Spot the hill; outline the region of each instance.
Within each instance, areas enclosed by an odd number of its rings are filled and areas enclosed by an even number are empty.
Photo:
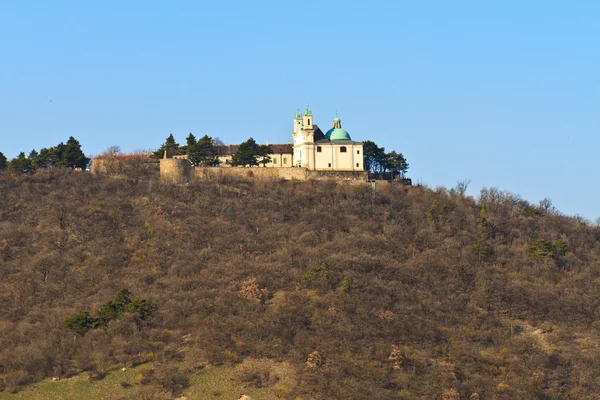
[[[193,382],[211,369],[245,366],[244,373],[235,375],[236,385],[274,390],[281,399],[595,399],[600,392],[597,283],[600,276],[600,229],[578,218],[562,216],[547,204],[537,206],[495,189],[484,190],[477,201],[447,189],[378,185],[376,192],[367,187],[331,182],[228,180],[173,186],[155,180],[131,180],[64,171],[44,171],[33,174],[0,173],[0,388],[11,393],[42,379],[87,373],[93,382],[123,367],[143,369],[135,378],[135,390],[149,388],[144,398],[172,398],[189,392]],[[294,378],[284,378],[276,366],[285,362]]]

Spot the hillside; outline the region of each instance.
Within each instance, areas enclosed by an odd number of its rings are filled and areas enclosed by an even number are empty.
[[[155,180],[131,180],[64,171],[0,175],[0,391],[17,392],[31,383],[52,377],[65,378],[83,372],[99,382],[105,373],[126,368],[145,368],[130,388],[109,398],[130,398],[127,391],[144,390],[144,398],[171,398],[185,394],[195,380],[215,368],[234,368],[247,364],[245,373],[235,375],[235,385],[251,388],[269,387],[282,399],[595,399],[600,392],[599,301],[597,286],[600,276],[600,229],[578,218],[562,216],[550,207],[534,206],[512,195],[488,188],[477,200],[443,189],[379,185],[375,194],[366,186],[347,186],[342,183],[246,180],[194,183],[184,186],[165,185]],[[78,334],[63,322],[80,315],[88,310],[91,324]],[[295,377],[284,378],[275,366],[286,364]],[[105,311],[109,300],[116,311],[107,319]],[[121,302],[122,289],[128,289],[131,299]]]

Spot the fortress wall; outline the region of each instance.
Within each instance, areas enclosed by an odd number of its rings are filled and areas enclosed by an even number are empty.
[[[134,158],[128,159],[124,159],[109,157],[105,158],[93,158],[90,173],[97,174],[120,175],[127,175],[138,174],[142,172],[149,172],[159,170],[158,160],[142,159]]]
[[[240,168],[234,167],[230,168],[214,167],[198,167],[194,169],[193,174],[196,178],[206,180],[218,180],[219,178],[224,176],[240,178],[250,178],[254,177],[258,178],[295,180],[306,180],[307,178],[306,170],[299,168],[264,168],[260,167],[256,168]]]
[[[184,159],[160,159],[160,176],[161,180],[165,182],[176,183],[180,184],[188,182],[190,180],[191,172],[191,166],[188,160]]]
[[[199,167],[193,168],[186,160],[160,159],[161,178],[164,182],[183,183],[188,181],[192,178],[211,181],[220,181],[223,177],[240,178],[278,179],[289,180],[298,180],[302,181],[311,180],[333,180],[355,182],[365,182],[367,179],[367,172],[363,171],[317,171],[307,170],[303,168],[263,168],[259,167],[251,168],[245,168]]]
[[[274,168],[274,170],[277,170],[280,179],[293,180],[308,180],[308,175],[307,171],[303,168],[293,168]]]
[[[308,172],[309,179],[326,179],[341,180],[362,181],[366,181],[368,177],[368,171],[341,171],[319,170],[312,170]]]
[[[108,170],[107,165],[107,161],[103,159],[94,159],[93,158],[90,172],[94,174],[106,174]]]

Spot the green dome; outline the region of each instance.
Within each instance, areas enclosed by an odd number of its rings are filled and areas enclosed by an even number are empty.
[[[312,116],[312,113],[308,106],[307,107],[304,114],[307,116]]]
[[[295,119],[302,119],[302,115],[301,112],[298,111],[295,115]]]
[[[333,121],[335,122],[340,121],[340,120],[338,116],[336,116]]]
[[[331,141],[344,140],[351,140],[349,133],[345,130],[341,128],[333,128],[328,131],[327,131],[326,135],[327,139]]]

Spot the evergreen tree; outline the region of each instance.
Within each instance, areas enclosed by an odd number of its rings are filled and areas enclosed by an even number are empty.
[[[165,142],[158,150],[153,153],[154,157],[159,158],[163,158],[165,150],[167,151],[167,157],[170,158],[174,155],[179,155],[180,151],[179,144],[176,142],[172,132],[167,138]]]
[[[40,168],[47,168],[53,166],[53,163],[56,157],[55,156],[53,148],[47,149],[49,148],[42,148],[39,153],[38,157],[37,158],[37,167]]]
[[[258,166],[258,158],[261,152],[259,146],[252,137],[248,139],[248,140],[240,144],[237,152],[232,156],[231,165],[234,166],[240,166],[247,167]]]
[[[49,149],[49,153],[50,165],[56,167],[65,167],[66,165],[65,155],[66,145],[62,142],[57,145]]]
[[[386,155],[388,160],[387,163],[389,167],[392,172],[392,179],[397,174],[404,175],[408,169],[409,165],[406,160],[402,153],[397,153],[396,151],[392,151]]]
[[[194,146],[197,142],[196,136],[192,134],[191,131],[186,139],[186,144],[188,149]]]
[[[219,162],[218,156],[215,147],[213,143],[213,139],[207,135],[202,136],[196,143],[188,147],[187,153],[190,161],[193,165],[200,166],[217,166]]]
[[[379,174],[383,172],[387,169],[387,156],[383,147],[380,147],[375,143],[371,141],[364,141],[363,144],[363,148],[364,166],[365,170],[370,171],[376,174]]]
[[[10,161],[9,165],[9,169],[13,171],[24,172],[30,170],[30,165],[29,161],[26,157],[24,152],[20,152],[18,156]]]
[[[3,153],[1,151],[0,154],[0,170],[2,170],[6,169],[8,165],[7,163],[7,159]]]
[[[64,147],[63,152],[63,159],[66,166],[72,168],[80,168],[84,170],[89,160],[82,151],[80,143],[75,138],[71,136]]]
[[[271,159],[270,154],[274,154],[270,145],[260,145],[259,148],[258,160],[259,164],[262,164],[264,168],[267,164],[271,162]]]
[[[96,320],[90,316],[89,312],[85,311],[73,317],[65,319],[62,325],[64,329],[70,330],[82,336],[95,326]]]
[[[31,169],[33,169],[34,170],[39,168],[38,161],[39,155],[38,153],[34,148],[30,153],[28,157]]]

